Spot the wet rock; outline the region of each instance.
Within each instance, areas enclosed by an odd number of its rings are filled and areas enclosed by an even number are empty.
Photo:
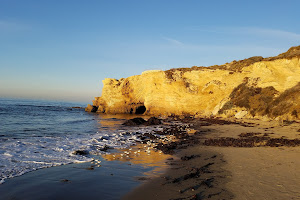
[[[134,119],[130,119],[124,122],[122,125],[128,126],[132,126],[141,125],[145,123],[147,121],[142,118],[132,118]]]
[[[87,167],[86,170],[94,170],[94,167],[96,166],[89,166],[91,167]]]
[[[160,150],[165,154],[174,154],[174,150],[177,148],[178,144],[176,142],[172,142],[168,144],[159,143],[157,146],[154,147],[159,150]]]
[[[144,139],[148,138],[152,140],[158,139],[160,138],[156,136],[151,133],[145,133],[143,134],[141,135],[143,136],[139,136],[140,138],[146,140]]]
[[[147,177],[137,177],[137,180],[142,181],[147,181],[152,179],[148,177]]]
[[[114,149],[113,148],[108,146],[109,145],[106,145],[98,150],[103,151],[105,152],[110,149]]]
[[[73,154],[78,155],[88,155],[89,153],[89,151],[85,150],[77,150],[73,152]]]
[[[145,121],[145,125],[149,126],[150,125],[158,125],[162,124],[162,120],[155,117],[151,117],[151,119],[150,117],[146,123]]]
[[[142,118],[136,118],[130,119],[124,122],[123,125],[129,126],[144,125],[148,126],[153,125],[158,125],[162,124],[162,120],[155,117],[152,117],[147,120],[149,121],[147,121]]]
[[[67,179],[63,179],[61,180],[60,181],[60,182],[65,183],[70,183],[71,181]]]

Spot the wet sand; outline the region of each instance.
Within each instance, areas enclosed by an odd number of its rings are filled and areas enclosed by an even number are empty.
[[[169,168],[166,173],[156,178],[147,181],[123,197],[123,199],[254,199],[300,199],[300,161],[299,157],[300,153],[300,122],[287,122],[252,120],[243,121],[234,119],[230,120],[208,119],[185,120],[192,124],[193,131],[195,138],[201,142],[199,144],[191,145],[185,149],[176,149],[172,159],[167,161]]]
[[[229,199],[234,196],[229,191],[224,189],[230,175],[230,172],[222,169],[225,163],[222,155],[215,151],[199,147],[191,147],[184,150],[167,160],[169,167],[165,174],[150,180],[140,186],[122,198],[123,200],[138,199],[150,200],[155,199],[201,199],[205,197],[212,199]]]
[[[140,183],[132,178],[134,176],[142,176],[144,172],[151,170],[138,165],[133,166],[128,163],[116,161],[112,162],[108,162],[102,159],[101,166],[98,167],[91,163],[72,164],[37,170],[12,179],[8,179],[5,183],[0,185],[0,200],[31,200],[52,199],[61,200],[70,199],[74,200],[87,199],[104,199],[115,200],[119,199],[131,189],[137,186]]]

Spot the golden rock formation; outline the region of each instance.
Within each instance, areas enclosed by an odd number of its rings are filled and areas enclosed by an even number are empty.
[[[234,117],[240,118],[245,117],[261,117],[291,119],[300,118],[300,46],[289,49],[286,53],[271,58],[254,57],[239,61],[235,61],[219,66],[203,67],[181,68],[164,71],[156,70],[148,71],[144,72],[140,75],[123,78],[119,80],[107,78],[103,81],[102,97],[96,97],[92,105],[88,105],[85,111],[94,111],[106,113],[129,113],[159,115],[163,116],[188,114],[207,117],[211,116]]]

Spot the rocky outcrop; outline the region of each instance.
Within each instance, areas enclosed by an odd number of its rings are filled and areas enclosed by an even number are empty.
[[[123,78],[119,80],[106,78],[103,82],[102,97],[96,97],[92,105],[88,105],[86,111],[91,111],[107,113],[122,113],[143,114],[162,115],[166,116],[187,114],[203,116],[244,117],[259,117],[263,116],[271,118],[286,118],[291,119],[300,118],[300,46],[289,49],[286,53],[271,58],[255,57],[239,61],[235,61],[218,66],[182,68],[172,69],[166,71],[154,70],[144,72],[140,75]]]

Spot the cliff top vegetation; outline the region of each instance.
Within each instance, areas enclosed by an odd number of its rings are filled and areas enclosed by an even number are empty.
[[[179,71],[183,73],[191,71],[195,71],[199,70],[210,69],[214,70],[219,69],[225,69],[234,72],[241,72],[243,68],[248,66],[257,62],[266,61],[273,61],[279,59],[291,59],[295,57],[300,57],[300,46],[295,46],[290,48],[287,52],[282,53],[276,56],[272,57],[263,58],[262,56],[256,56],[241,60],[235,61],[237,60],[232,61],[232,62],[221,65],[215,65],[206,67],[202,66],[195,66],[188,68],[173,68],[165,71],[166,77],[170,79],[173,79],[173,74],[175,71]]]

